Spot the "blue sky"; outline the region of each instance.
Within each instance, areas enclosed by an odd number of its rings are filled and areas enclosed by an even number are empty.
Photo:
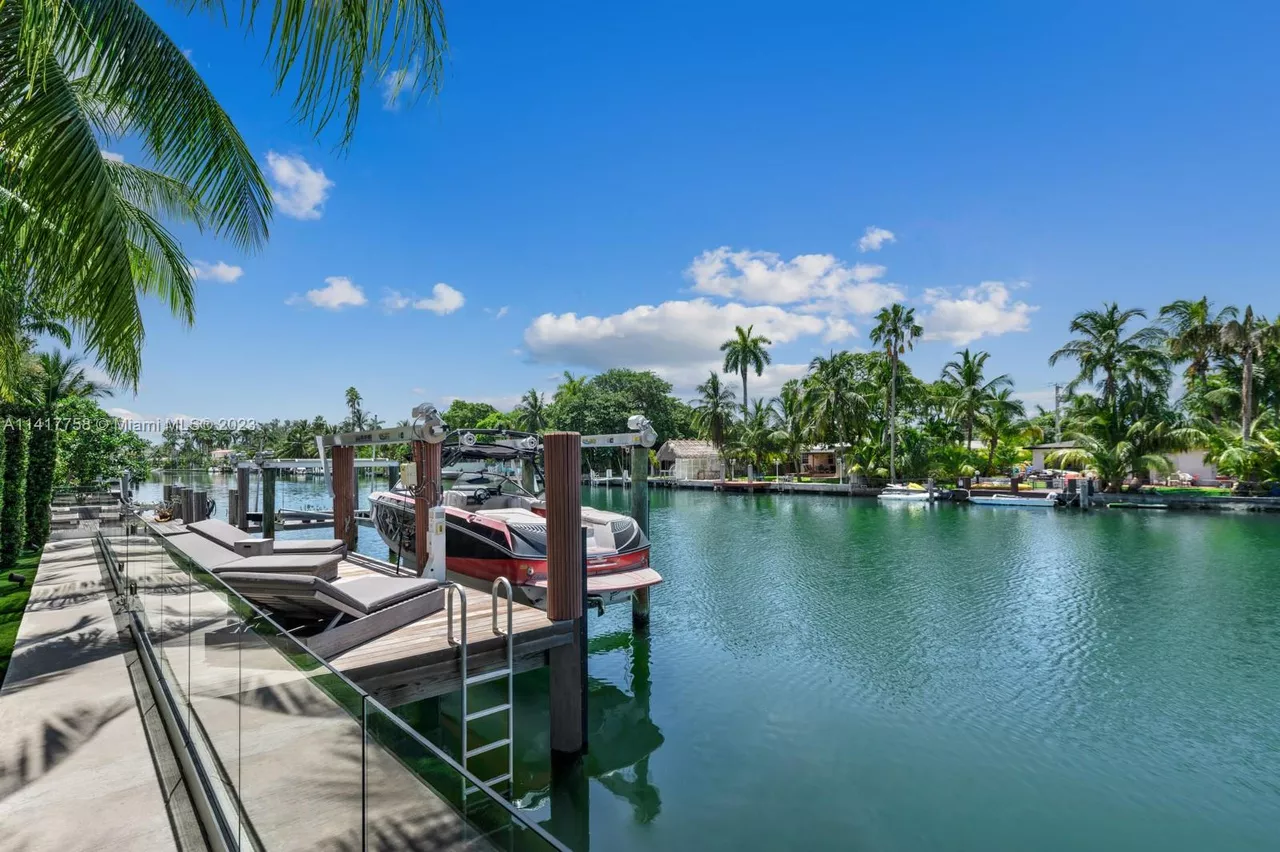
[[[752,388],[768,394],[821,351],[867,347],[868,313],[895,297],[915,306],[929,336],[907,360],[929,379],[962,344],[991,351],[994,370],[1011,373],[1029,402],[1050,400],[1049,383],[1070,373],[1046,364],[1073,313],[1110,299],[1154,309],[1173,298],[1204,295],[1275,314],[1276,269],[1280,268],[1276,34],[1280,10],[1260,4],[1051,4],[590,3],[445,5],[450,51],[442,93],[435,100],[385,105],[378,84],[367,91],[354,144],[343,154],[332,130],[317,141],[292,119],[290,90],[273,97],[264,43],[153,1],[148,8],[195,63],[279,188],[270,243],[251,257],[207,236],[182,232],[189,256],[203,263],[196,326],[188,331],[151,304],[142,387],[107,404],[142,415],[268,418],[342,414],[342,389],[357,385],[369,409],[394,422],[420,400],[487,399],[507,408],[528,387],[551,391],[561,370],[592,372],[613,365],[655,368],[686,394],[716,361],[716,349],[735,323],[754,322],[775,337],[775,368]],[[862,243],[871,227],[894,236]],[[124,142],[117,153],[136,160],[138,150]]]

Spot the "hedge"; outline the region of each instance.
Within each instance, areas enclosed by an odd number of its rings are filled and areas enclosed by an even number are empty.
[[[4,501],[0,508],[0,571],[10,571],[14,570],[26,539],[25,531],[27,510],[25,494],[27,458],[27,429],[18,418],[5,420],[3,440],[5,452],[3,480]]]
[[[31,429],[28,441],[27,477],[26,488],[26,534],[27,544],[34,549],[40,549],[48,539],[50,527],[50,506],[52,499],[57,441],[57,434],[52,425],[53,413],[49,413],[43,418],[45,427]]]

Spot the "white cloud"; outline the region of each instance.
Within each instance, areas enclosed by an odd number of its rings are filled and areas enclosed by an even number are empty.
[[[304,296],[294,295],[286,300],[286,304],[297,305],[306,302],[316,307],[332,310],[339,310],[345,307],[361,306],[367,303],[363,290],[346,277],[338,276],[325,277],[326,287],[307,291]]]
[[[869,226],[862,237],[858,241],[857,246],[860,252],[872,252],[880,250],[884,244],[896,242],[894,233],[886,229],[875,226]]]
[[[1039,308],[1011,298],[1010,288],[1024,285],[1010,285],[997,281],[986,281],[973,288],[966,288],[959,298],[952,298],[947,290],[938,288],[926,290],[923,301],[931,308],[920,320],[926,340],[946,340],[958,345],[964,345],[986,336],[995,336],[1010,332],[1028,331],[1030,324],[1030,315]]]
[[[383,308],[389,312],[399,311],[409,307],[419,310],[426,310],[441,315],[451,314],[461,308],[465,303],[465,298],[461,292],[447,284],[442,282],[434,285],[431,298],[419,298],[396,291],[389,291],[382,301]]]
[[[107,160],[118,163],[124,163],[125,159],[123,155],[119,153],[103,150],[101,153],[102,157]]]
[[[128,409],[121,407],[113,407],[106,409],[108,414],[121,420],[132,421],[139,421],[144,419],[141,415]]]
[[[187,48],[181,51],[185,58],[191,60],[193,56],[193,49]]]
[[[497,309],[495,315],[495,319],[501,319],[507,315],[509,311],[509,306],[504,305]]]
[[[831,254],[800,255],[785,261],[778,253],[746,250],[735,251],[726,246],[701,253],[685,271],[698,293],[729,298],[739,298],[752,303],[792,304],[812,301],[814,309],[868,314],[902,297],[902,292],[894,285],[878,281],[885,271],[884,266],[869,264],[847,265]]]
[[[382,105],[385,110],[392,111],[398,111],[407,84],[411,83],[410,76],[417,76],[419,66],[416,62],[410,66],[391,70],[383,76],[379,82],[383,95]]]
[[[856,330],[853,325],[842,318],[838,317],[828,317],[826,321],[827,328],[822,341],[829,343],[837,342],[850,338],[856,334]]]
[[[298,155],[284,155],[268,150],[267,157],[268,171],[273,182],[272,193],[275,206],[285,215],[304,220],[313,220],[321,217],[323,206],[334,184],[321,169],[314,168]]]
[[[223,261],[218,261],[212,264],[201,260],[194,260],[189,270],[193,277],[200,280],[209,280],[224,283],[233,283],[243,275],[243,269],[239,266],[228,264]]]
[[[719,371],[723,359],[718,347],[733,335],[735,326],[755,325],[755,332],[769,337],[775,344],[785,344],[802,336],[821,334],[828,324],[818,317],[786,310],[777,306],[747,306],[735,303],[717,305],[706,299],[671,301],[655,306],[643,305],[606,317],[546,313],[536,318],[525,331],[524,340],[528,356],[535,361],[599,370],[617,366],[653,370],[672,383],[685,396],[713,370]],[[782,381],[767,377],[780,375],[781,365],[772,365],[760,383],[761,394],[757,394],[752,376],[752,397],[762,394]]]

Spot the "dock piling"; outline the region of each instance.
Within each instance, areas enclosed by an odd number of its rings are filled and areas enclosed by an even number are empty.
[[[440,444],[416,439],[411,443],[416,476],[416,484],[414,492],[415,516],[415,560],[419,574],[425,572],[430,556],[429,514],[431,509],[437,505],[441,488],[442,466],[442,448]]]
[[[648,483],[649,463],[647,447],[636,446],[631,449],[631,515],[644,534],[648,537],[649,525],[649,506]],[[646,587],[632,591],[632,617],[633,629],[642,630],[648,628],[650,613],[650,588]]]
[[[572,432],[551,432],[544,436],[547,526],[547,616],[554,621],[573,621],[572,642],[550,649],[550,730],[553,760],[580,754],[587,748],[586,697],[587,693],[586,646],[586,558],[585,531],[582,526],[580,485],[581,451],[580,434]]]
[[[193,521],[203,521],[208,519],[207,509],[208,505],[208,498],[206,490],[191,490],[191,495],[192,517]]]
[[[270,467],[263,467],[260,472],[262,493],[262,538],[274,538],[275,530],[276,496],[276,487],[277,469]]]
[[[237,488],[239,499],[236,504],[237,510],[235,516],[229,518],[230,522],[235,526],[244,531],[248,531],[248,522],[247,517],[249,493],[249,468],[247,464],[242,463],[237,466],[236,474]]]
[[[345,543],[349,551],[355,551],[357,543],[358,529],[355,520],[356,496],[356,484],[354,447],[346,446],[333,446],[332,451],[332,487],[335,536]]]
[[[227,498],[227,512],[228,522],[234,524],[239,515],[240,493],[237,488],[229,488]]]

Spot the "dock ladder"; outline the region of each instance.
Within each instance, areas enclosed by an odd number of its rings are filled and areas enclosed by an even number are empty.
[[[497,577],[492,585],[492,617],[491,628],[494,635],[505,638],[506,662],[502,668],[472,676],[468,669],[467,605],[465,591],[455,584],[447,587],[448,637],[449,644],[459,648],[461,676],[461,715],[460,736],[463,767],[469,769],[470,758],[506,747],[508,752],[507,771],[481,783],[491,789],[495,784],[507,783],[510,797],[514,797],[514,673],[513,594],[510,582],[504,577]],[[507,737],[473,748],[469,748],[469,726],[474,721],[503,712],[507,714]],[[468,693],[469,687],[503,679],[508,683],[506,701],[475,712],[470,711]],[[504,590],[507,607],[505,632],[499,627],[499,589]],[[455,636],[453,611],[455,594],[460,602],[460,636]],[[481,788],[463,779],[463,803]]]

